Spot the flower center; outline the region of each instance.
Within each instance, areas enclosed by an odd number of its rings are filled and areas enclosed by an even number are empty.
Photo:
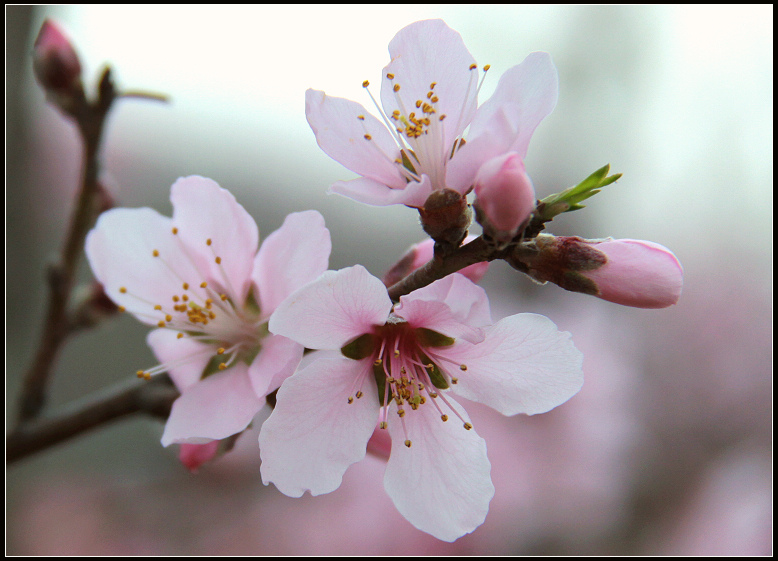
[[[134,310],[119,306],[121,312],[128,311],[141,318],[156,321],[157,327],[177,331],[177,339],[191,339],[205,344],[201,351],[191,353],[177,360],[161,364],[149,369],[136,371],[137,377],[148,379],[152,376],[208,355],[213,355],[203,371],[202,378],[229,367],[238,359],[251,361],[259,351],[261,338],[267,334],[267,321],[261,322],[258,304],[251,290],[246,300],[241,304],[222,263],[222,258],[214,251],[212,238],[207,238],[204,243],[210,250],[223,279],[222,283],[206,280],[210,275],[203,273],[182,243],[166,244],[168,255],[157,249],[152,249],[150,257],[175,278],[181,284],[179,290],[173,290],[163,301],[153,302],[133,292],[131,287],[121,286],[118,291],[144,307]],[[184,279],[180,273],[181,269],[195,272],[197,279]],[[170,234],[177,236],[179,229],[173,226]],[[187,263],[186,267],[176,267],[182,260]],[[149,306],[153,307],[153,312],[148,311]]]
[[[429,329],[410,327],[407,322],[396,316],[390,316],[387,325],[376,327],[373,333],[363,335],[341,349],[343,356],[357,360],[365,360],[366,367],[355,383],[355,394],[348,397],[348,404],[362,397],[361,385],[371,372],[376,382],[381,409],[379,427],[386,430],[389,420],[389,406],[393,401],[396,406],[398,416],[406,434],[405,445],[410,448],[411,444],[405,424],[405,418],[408,407],[414,411],[429,403],[437,409],[443,422],[448,421],[449,416],[443,409],[449,410],[462,421],[465,429],[470,430],[473,426],[461,417],[441,392],[459,381],[453,374],[467,371],[467,366],[446,358],[441,350],[454,344],[454,339]]]

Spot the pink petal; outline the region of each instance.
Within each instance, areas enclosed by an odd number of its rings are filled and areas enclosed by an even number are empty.
[[[178,230],[178,235],[187,248],[190,256],[205,277],[187,281],[198,284],[203,281],[214,283],[238,301],[239,306],[243,304],[251,284],[250,275],[257,250],[259,237],[256,223],[230,192],[221,188],[212,180],[197,176],[190,176],[176,180],[171,190],[171,200],[174,208],[173,221]],[[217,256],[222,263],[216,263]],[[206,243],[210,238],[211,244]]]
[[[599,289],[598,297],[618,304],[642,308],[665,308],[678,302],[683,286],[683,269],[676,257],[669,249],[657,243],[641,240],[621,239],[591,243],[594,248],[604,253],[608,259],[607,263],[598,269],[580,272],[585,276],[594,281]]]
[[[163,447],[175,443],[204,444],[212,440],[222,439],[244,430],[265,402],[264,398],[258,398],[252,389],[248,374],[248,367],[242,363],[238,363],[227,370],[214,374],[185,390],[174,403],[162,437]]]
[[[297,289],[314,280],[327,269],[331,250],[331,242],[329,230],[325,227],[324,220],[319,212],[311,210],[288,215],[280,228],[265,239],[254,262],[252,277],[258,287],[261,312],[262,318],[268,318],[277,307],[279,303]]]
[[[392,303],[382,282],[367,271],[364,267],[358,265],[337,271],[327,271],[315,281],[298,290],[282,303],[270,318],[269,329],[273,333],[285,336],[309,348],[318,349],[338,349],[358,336],[371,331],[375,325],[384,325],[391,309]]]
[[[172,304],[171,296],[182,292],[181,278],[197,278],[199,274],[181,249],[179,242],[172,233],[172,220],[148,208],[132,209],[120,208],[110,210],[101,214],[95,227],[88,235],[86,241],[86,254],[95,277],[103,286],[106,293],[116,304],[124,307],[141,321],[148,324],[155,324],[164,319]],[[164,309],[160,311],[154,309],[154,305],[162,305]],[[152,256],[155,250],[159,253],[159,257]]]
[[[545,317],[535,314],[524,313],[505,318],[493,326],[485,328],[486,338],[476,346],[466,342],[457,342],[454,347],[436,350],[447,358],[467,366],[467,371],[456,370],[457,384],[451,386],[452,391],[468,399],[483,403],[506,415],[543,413],[561,404],[577,393],[583,384],[582,355],[574,346],[568,332],[558,332],[555,324]]]
[[[188,337],[178,338],[179,332],[169,329],[156,329],[149,332],[146,339],[158,361],[162,364],[169,364],[167,371],[179,391],[183,392],[199,381],[207,364],[216,353],[217,349],[214,345],[201,343]]]
[[[479,342],[483,337],[481,327],[491,324],[491,318],[488,299],[484,290],[460,274],[455,273],[400,298],[400,302],[395,308],[395,313],[403,318],[415,327],[424,327],[455,338],[462,337],[473,342]]]
[[[328,96],[322,91],[310,89],[306,91],[306,116],[320,146],[325,153],[352,171],[389,187],[402,188],[405,182],[394,160],[399,157],[399,148],[392,135],[383,123],[366,111],[361,104],[342,98]],[[364,135],[370,135],[370,140],[366,139]]]
[[[313,496],[337,490],[347,467],[365,457],[367,443],[377,422],[379,407],[376,388],[371,371],[361,387],[357,383],[358,375],[366,369],[362,362],[342,358],[317,360],[285,381],[278,391],[276,408],[263,425],[259,437],[262,479],[264,484],[274,483],[287,496],[299,497],[308,489]],[[364,395],[348,404],[348,398],[361,388]]]
[[[491,98],[481,105],[471,125],[470,136],[474,139],[492,128],[492,116],[502,107],[510,108],[506,111],[517,134],[511,140],[505,151],[517,151],[523,161],[526,157],[527,148],[531,137],[539,123],[554,110],[558,97],[558,75],[550,55],[544,52],[533,52],[521,63],[509,69],[502,75],[495,91]]]
[[[395,405],[391,409],[388,429],[392,439],[392,451],[385,471],[384,487],[400,513],[417,528],[443,541],[451,542],[473,530],[484,522],[494,490],[490,476],[490,463],[487,457],[485,441],[472,429],[467,431],[460,420],[449,410],[448,421],[443,422],[437,409],[427,402],[416,410],[407,409],[403,424],[397,418]],[[447,399],[466,421],[470,421],[464,410],[452,400]],[[411,447],[404,445],[406,438],[411,440]]]
[[[426,100],[432,82],[436,83],[434,90],[439,100],[436,104],[438,115],[446,115],[444,139],[441,148],[444,152],[451,149],[454,141],[468,125],[473,117],[477,103],[476,87],[479,78],[478,71],[469,69],[476,62],[467,49],[459,33],[448,27],[441,19],[414,22],[400,30],[389,44],[390,63],[384,68],[381,91],[381,100],[386,114],[390,115],[395,110],[403,111],[398,102],[399,97],[407,111],[412,111],[417,100]],[[386,74],[394,74],[394,80],[387,79]],[[399,84],[400,90],[395,93],[392,88]]]
[[[352,199],[356,201],[377,206],[386,206],[396,204],[402,204],[416,208],[422,208],[433,189],[431,181],[427,175],[423,175],[421,182],[412,181],[406,184],[401,188],[391,188],[370,178],[360,178],[348,181],[338,181],[331,186],[329,191]]]
[[[288,338],[277,335],[271,335],[262,339],[260,352],[249,367],[249,374],[254,392],[258,397],[264,397],[279,387],[284,380],[293,374],[302,359],[304,347]]]

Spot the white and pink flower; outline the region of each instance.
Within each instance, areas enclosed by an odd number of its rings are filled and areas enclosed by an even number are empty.
[[[326,271],[331,247],[330,236],[321,215],[316,210],[289,214],[281,228],[266,238],[260,249],[256,223],[232,195],[209,179],[193,176],[179,179],[172,187],[173,218],[165,217],[150,208],[114,209],[103,213],[86,240],[86,252],[94,274],[114,302],[142,322],[159,327],[149,333],[147,340],[161,365],[137,372],[141,378],[167,371],[182,395],[175,401],[162,438],[163,445],[174,443],[205,444],[243,431],[265,402],[264,398],[294,372],[302,356],[303,346],[283,336],[270,334],[267,327],[270,316],[288,295]]]
[[[394,307],[382,282],[360,266],[329,272],[292,294],[272,315],[269,330],[313,349],[341,349],[342,357],[317,359],[284,382],[277,395],[277,405],[259,435],[263,483],[274,483],[284,494],[299,498],[307,489],[314,496],[336,490],[348,466],[362,459],[376,424],[387,431],[393,442],[383,484],[400,512],[416,527],[444,541],[454,541],[483,523],[493,492],[485,443],[476,432],[463,408],[452,398],[451,393],[486,404],[507,415],[543,413],[571,398],[582,386],[582,354],[573,346],[569,333],[559,332],[549,319],[535,314],[518,314],[492,324],[486,292],[463,276],[456,273],[402,297]]]
[[[382,77],[380,119],[368,113],[361,104],[311,89],[306,92],[306,116],[320,147],[331,157],[362,177],[354,180],[337,182],[331,186],[331,191],[367,204],[380,205],[403,204],[420,209],[434,190],[450,189],[464,196],[472,189],[481,168],[495,158],[504,158],[514,154],[521,161],[525,159],[530,139],[536,127],[555,107],[558,95],[558,76],[550,56],[543,52],[532,52],[522,63],[507,70],[501,78],[492,97],[478,108],[477,95],[480,88],[477,64],[459,35],[441,20],[426,20],[413,23],[399,31],[389,45],[390,62],[384,69]],[[524,181],[517,188],[531,190],[531,183]],[[470,129],[466,145],[463,134],[468,125]],[[521,200],[535,196],[522,192]]]

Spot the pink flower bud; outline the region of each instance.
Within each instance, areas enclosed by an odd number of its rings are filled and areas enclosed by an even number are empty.
[[[605,264],[595,269],[580,273],[595,283],[599,291],[597,296],[605,300],[619,304],[641,308],[663,308],[677,303],[681,294],[683,283],[683,269],[675,255],[667,248],[659,244],[642,240],[621,239],[598,242],[588,242],[597,250],[605,254],[607,260]]]
[[[184,443],[180,445],[179,455],[179,459],[184,466],[190,471],[195,473],[201,465],[215,458],[218,452],[220,440],[214,440],[205,444],[188,444]]]
[[[641,308],[663,308],[677,303],[681,293],[683,282],[683,270],[675,255],[665,247],[649,241],[625,239],[587,240],[577,237],[558,237],[542,234],[535,239],[536,253],[514,254],[520,268],[538,280],[552,282],[567,290],[586,293],[617,304]]]
[[[33,58],[33,68],[36,77],[44,89],[62,94],[68,93],[78,85],[81,73],[81,67],[79,59],[70,42],[55,24],[49,20],[45,20],[34,43]]]
[[[498,242],[508,242],[516,236],[534,209],[536,200],[533,186],[527,174],[522,160],[518,153],[511,152],[504,155],[490,159],[480,167],[475,180],[475,205],[478,220],[484,228],[484,232]]]
[[[432,259],[434,254],[434,240],[430,238],[422,242],[413,245],[409,249],[400,259],[384,276],[383,281],[387,287],[391,286]],[[466,267],[458,271],[473,282],[476,283],[485,275],[489,267],[489,262],[481,262]],[[467,236],[463,242],[463,246],[476,238],[476,236]]]

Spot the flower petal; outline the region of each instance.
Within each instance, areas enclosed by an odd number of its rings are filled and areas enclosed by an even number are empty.
[[[372,331],[373,326],[385,324],[392,306],[391,301],[382,282],[367,271],[364,267],[358,265],[336,271],[327,271],[315,281],[301,288],[281,303],[270,319],[269,328],[272,333],[285,336],[309,348],[318,349],[338,349],[359,335]]]
[[[248,293],[251,282],[250,276],[258,245],[259,236],[256,223],[230,192],[220,187],[212,180],[197,176],[190,176],[176,180],[171,189],[171,201],[173,205],[173,223],[178,229],[178,235],[189,251],[190,257],[207,278],[189,280],[198,284],[204,280],[219,286],[242,305]]]
[[[395,312],[415,327],[424,327],[455,338],[462,337],[473,342],[479,342],[483,337],[481,327],[491,324],[491,317],[488,299],[484,290],[459,273],[454,273],[400,298],[400,303],[395,308]]]
[[[343,358],[316,360],[307,367],[286,380],[279,390],[275,409],[263,425],[259,437],[262,479],[264,484],[274,483],[287,496],[300,497],[307,489],[314,495],[329,493],[339,487],[346,469],[365,456],[367,443],[377,422],[379,408],[376,387],[371,375],[361,386],[364,395],[348,404],[348,397],[353,396],[360,387],[357,383],[358,377],[365,368],[364,363]]]
[[[391,454],[386,467],[384,486],[398,510],[411,524],[441,540],[451,542],[481,525],[487,515],[489,502],[494,494],[494,488],[490,476],[490,463],[487,457],[485,441],[472,429],[467,431],[453,414],[443,423],[437,409],[426,403],[415,411],[407,410],[402,422],[391,412],[388,428],[392,439]],[[448,399],[454,409],[468,422],[467,414],[455,401]],[[403,444],[407,437],[411,442],[410,448]]]
[[[191,262],[182,251],[179,241],[171,232],[172,220],[148,208],[131,209],[117,208],[101,214],[95,227],[86,237],[86,254],[95,277],[103,286],[106,293],[116,304],[124,307],[141,321],[148,324],[155,324],[164,319],[170,305],[172,295],[181,293],[181,278],[193,278],[199,275]],[[156,304],[166,308],[160,311],[154,309]],[[158,251],[159,257],[152,256],[154,251]]]
[[[436,350],[447,358],[468,366],[465,372],[457,371],[458,383],[451,387],[454,392],[468,399],[483,403],[506,415],[543,413],[561,404],[577,393],[583,384],[582,355],[574,346],[568,332],[558,332],[555,324],[547,318],[536,314],[524,313],[507,317],[492,326],[485,328],[486,338],[481,343],[474,345],[467,342],[458,342],[453,347]]]
[[[399,157],[399,148],[392,135],[383,123],[365,110],[361,104],[347,99],[329,96],[322,91],[307,89],[306,94],[306,116],[320,146],[325,153],[352,171],[389,187],[402,188],[406,182],[394,161]]]
[[[167,364],[167,371],[179,391],[183,392],[200,380],[204,370],[217,350],[213,345],[202,343],[188,337],[178,338],[179,332],[169,329],[155,329],[148,333],[146,340],[160,364]]]
[[[227,370],[214,374],[185,390],[174,403],[162,437],[163,447],[175,443],[204,444],[212,440],[222,439],[244,430],[266,401],[256,396],[249,380],[247,364],[238,363]]]
[[[279,387],[284,380],[293,374],[303,356],[304,347],[288,338],[278,335],[270,335],[262,339],[262,349],[249,367],[249,375],[255,394],[260,397],[264,397]]]
[[[415,22],[400,30],[389,44],[390,63],[385,67],[382,80],[381,99],[386,114],[390,116],[395,109],[405,114],[404,108],[414,108],[416,100],[426,100],[431,84],[435,83],[434,92],[438,99],[436,103],[437,116],[446,115],[443,140],[440,146],[444,153],[451,149],[455,140],[469,124],[474,115],[477,103],[478,70],[470,70],[475,61],[467,49],[459,33],[451,29],[440,19]],[[394,79],[387,78],[387,74],[393,75]],[[400,91],[393,91],[398,84]]]
[[[324,219],[319,212],[312,210],[289,214],[280,228],[268,236],[263,242],[254,262],[252,277],[259,290],[259,300],[262,318],[268,318],[281,302],[293,292],[304,285],[314,280],[327,269],[331,250],[331,242],[329,230],[325,227]]]
[[[348,181],[338,181],[330,187],[329,192],[338,194],[352,199],[356,201],[377,206],[386,206],[396,204],[403,204],[415,208],[419,208],[423,206],[433,189],[429,178],[425,173],[421,182],[411,181],[402,188],[391,188],[370,178],[360,178]]]

